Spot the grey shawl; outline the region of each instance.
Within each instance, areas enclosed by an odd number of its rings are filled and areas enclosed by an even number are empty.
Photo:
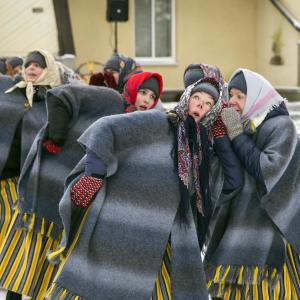
[[[0,139],[0,149],[1,153],[0,160],[0,175],[2,172],[9,154],[10,148],[13,141],[15,132],[18,124],[22,119],[22,134],[21,157],[21,166],[22,166],[29,151],[31,145],[37,133],[45,123],[46,119],[46,111],[45,102],[42,100],[34,103],[31,109],[26,98],[20,90],[19,88],[15,89],[9,93],[4,93],[14,85],[13,81],[8,76],[1,76],[0,81],[0,126],[1,130]]]
[[[80,137],[79,141],[98,155],[108,165],[108,173],[104,185],[90,206],[90,210],[77,243],[70,255],[63,262],[61,270],[55,280],[49,298],[56,299],[65,292],[69,299],[74,299],[77,294],[82,299],[96,299],[149,300],[153,291],[156,275],[160,268],[169,237],[171,241],[171,268],[172,300],[208,299],[200,252],[194,220],[189,207],[188,226],[180,223],[177,212],[180,199],[177,175],[171,155],[175,135],[170,129],[166,114],[153,110],[103,118],[96,122]],[[78,178],[77,176],[69,186],[60,204],[60,211],[66,233],[62,244],[64,248],[68,243],[72,226],[72,214],[74,207],[70,199],[70,188]],[[83,160],[74,171],[76,175],[84,170]]]
[[[64,181],[68,174],[75,166],[84,154],[84,149],[76,142],[80,135],[95,121],[103,116],[121,113],[125,110],[122,98],[118,93],[111,89],[100,87],[96,87],[76,85],[67,85],[51,89],[47,95],[47,102],[52,100],[52,96],[60,100],[69,112],[71,118],[67,135],[62,152],[58,154],[53,154],[43,150],[42,141],[48,137],[48,124],[45,125],[38,134],[31,148],[21,173],[18,187],[19,199],[18,205],[22,216],[18,219],[20,227],[41,232],[50,236],[55,239],[60,240],[63,228],[58,209],[58,203],[63,194],[64,188]]]
[[[245,171],[244,176],[244,184],[241,189],[227,195],[221,194],[218,200],[214,214],[213,228],[205,258],[206,273],[208,281],[214,280],[209,292],[220,297],[220,288],[224,288],[224,284],[237,283],[237,277],[241,274],[240,284],[258,284],[265,277],[271,286],[275,284],[280,275],[283,265],[286,261],[286,239],[299,253],[300,249],[300,161],[300,146],[295,127],[289,116],[277,116],[263,122],[252,137],[257,147],[261,150],[260,161],[259,161],[264,180],[264,185],[260,184]],[[213,278],[218,266],[222,266],[218,278]],[[257,277],[254,281],[254,270],[257,270]],[[214,188],[220,191],[219,184]]]

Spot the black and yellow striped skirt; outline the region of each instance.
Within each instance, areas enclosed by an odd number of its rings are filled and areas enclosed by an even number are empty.
[[[18,220],[21,216],[16,208],[10,223],[5,237],[0,249],[0,287],[31,297],[33,299],[44,299],[45,294],[51,283],[55,275],[58,266],[50,264],[49,263],[46,256],[48,251],[55,251],[59,244],[59,241],[55,241],[52,239],[50,234],[42,234],[41,232],[29,231],[18,228]],[[52,228],[47,228],[48,232]]]
[[[12,219],[14,207],[15,207],[17,199],[17,193],[16,189],[18,178],[19,177],[15,177],[13,178],[9,178],[4,180],[0,180],[0,249],[5,237]]]
[[[226,283],[226,278],[231,272],[234,267],[228,266],[224,267],[220,266],[216,268],[214,275],[211,280],[208,281],[208,290],[213,298],[228,300],[296,300],[300,299],[300,255],[294,251],[289,244],[287,247],[287,260],[283,267],[281,274],[276,274],[276,269],[273,270],[272,274],[264,274],[267,276],[259,276],[258,267],[253,268],[253,283],[243,283],[243,278],[246,274],[245,268],[242,265],[237,272],[235,270],[235,278],[236,280],[231,283]],[[275,285],[271,284],[272,276],[274,279],[277,275],[277,279]]]
[[[155,285],[151,299],[152,300],[171,300],[171,280],[170,276],[171,256],[171,244],[169,240],[163,258],[161,268],[156,277]]]

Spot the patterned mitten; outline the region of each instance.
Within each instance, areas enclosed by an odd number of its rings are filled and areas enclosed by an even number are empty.
[[[101,188],[103,184],[103,179],[83,175],[76,183],[71,189],[71,199],[73,203],[77,206],[84,208],[86,208],[89,204],[95,195]]]
[[[60,146],[59,146],[53,142],[53,141],[49,139],[45,139],[42,144],[44,149],[48,151],[50,153],[54,154],[58,154],[62,152],[63,148]]]
[[[239,113],[233,108],[224,108],[221,113],[221,116],[222,120],[224,123],[227,130],[227,133],[230,139],[231,140],[232,140],[243,132],[243,127],[241,123],[241,117]]]
[[[226,128],[221,118],[221,116],[218,116],[212,127],[212,133],[214,138],[226,136],[227,134]]]

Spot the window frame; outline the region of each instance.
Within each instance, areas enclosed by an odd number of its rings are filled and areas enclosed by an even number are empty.
[[[135,60],[142,65],[146,65],[150,66],[157,65],[177,65],[176,56],[176,13],[175,15],[176,9],[176,0],[171,0],[171,56],[167,57],[136,57],[135,55]],[[150,52],[154,53],[155,51],[155,14],[152,14],[151,18],[152,34],[151,38],[152,42],[152,51]],[[154,11],[155,9],[155,1],[157,0],[151,0],[151,10]],[[136,55],[136,46],[135,33],[133,37],[134,43],[134,52]],[[134,18],[133,28],[134,26],[133,32],[135,32],[136,23]],[[135,6],[134,7],[134,17],[135,15]],[[134,0],[134,5],[135,5],[135,1]]]

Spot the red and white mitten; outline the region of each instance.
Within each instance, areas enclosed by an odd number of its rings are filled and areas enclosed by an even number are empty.
[[[83,175],[74,185],[71,189],[71,201],[77,206],[84,208],[86,208],[103,185],[103,179],[90,176],[87,176]]]
[[[53,154],[57,154],[61,153],[63,149],[62,147],[55,144],[52,140],[46,139],[45,139],[42,144],[44,149],[48,151],[48,152]]]
[[[219,115],[214,123],[212,127],[212,133],[214,138],[221,137],[222,137],[228,134],[227,133],[226,127],[221,117],[221,115]],[[221,111],[228,106],[227,105],[225,102],[224,102],[223,101]]]

